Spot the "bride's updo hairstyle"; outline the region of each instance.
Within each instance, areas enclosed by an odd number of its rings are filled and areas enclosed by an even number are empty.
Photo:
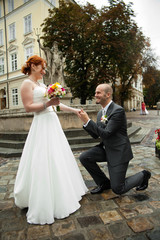
[[[45,63],[46,65],[46,61],[42,58],[36,55],[34,55],[29,58],[28,59],[22,67],[21,70],[21,72],[25,74],[26,75],[30,75],[31,73],[31,64],[37,65],[36,66],[41,64],[43,68]]]

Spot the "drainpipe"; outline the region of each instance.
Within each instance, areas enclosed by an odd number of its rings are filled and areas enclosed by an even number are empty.
[[[3,0],[3,4],[4,14],[4,22],[5,34],[5,38],[6,52],[6,62],[7,76],[7,93],[8,99],[7,97],[8,101],[8,110],[9,108],[9,82],[8,81],[9,77],[8,62],[8,46],[7,42],[8,44],[7,39],[7,33],[6,18],[6,13],[5,4],[5,0]]]

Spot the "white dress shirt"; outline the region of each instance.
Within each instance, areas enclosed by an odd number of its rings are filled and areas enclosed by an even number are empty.
[[[108,109],[108,108],[113,101],[112,100],[103,108],[102,109],[102,115],[106,115],[106,113]],[[85,127],[86,127],[91,119],[89,119],[86,124],[82,125]]]

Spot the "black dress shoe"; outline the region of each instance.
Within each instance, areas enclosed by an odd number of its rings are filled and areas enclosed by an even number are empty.
[[[98,185],[97,187],[90,191],[92,195],[93,194],[99,194],[103,192],[105,190],[111,189],[111,188],[110,184],[105,184],[101,185]]]
[[[137,191],[141,191],[146,189],[148,187],[148,183],[151,176],[151,173],[149,171],[143,170],[144,178],[142,184],[136,188]]]

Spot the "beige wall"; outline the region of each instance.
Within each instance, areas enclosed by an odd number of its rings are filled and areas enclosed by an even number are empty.
[[[7,33],[8,65],[8,78],[7,80],[6,68],[7,70],[6,59],[6,50],[5,33],[3,13],[3,1],[0,1],[1,8],[0,29],[3,29],[3,46],[0,46],[0,57],[4,57],[4,65],[5,73],[2,75],[0,75],[0,90],[6,87],[7,91],[7,109],[9,101],[9,109],[15,109],[23,107],[20,95],[20,87],[22,82],[26,77],[21,72],[21,68],[25,61],[26,61],[25,57],[25,53],[26,47],[33,46],[33,54],[39,55],[39,47],[35,33],[34,29],[39,29],[44,20],[48,15],[48,8],[52,7],[49,0],[31,0],[25,3],[24,4],[24,0],[14,0],[14,10],[9,13],[8,10],[8,1],[5,1],[6,9],[6,17]],[[32,30],[29,34],[24,34],[24,17],[31,14],[32,18]],[[17,53],[17,70],[12,72],[11,68],[11,64],[10,55],[15,52]],[[18,106],[13,106],[12,101],[12,88],[17,88],[19,93],[18,100]],[[15,40],[9,41],[9,25],[15,22],[15,36],[16,34]],[[60,1],[56,0],[56,5],[57,7]],[[8,85],[7,84],[8,81]],[[7,87],[8,86],[8,90]]]

